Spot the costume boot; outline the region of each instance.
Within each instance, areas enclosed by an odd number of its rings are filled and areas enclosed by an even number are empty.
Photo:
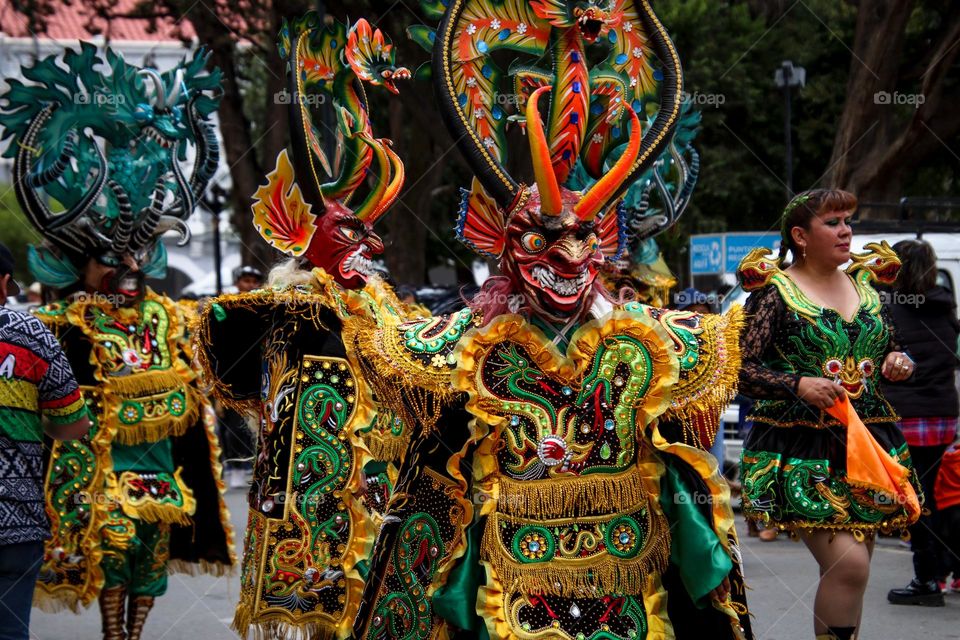
[[[938,607],[945,606],[944,597],[935,579],[928,582],[921,582],[914,578],[905,588],[897,589],[891,589],[888,593],[888,601],[892,604],[905,604],[925,606],[934,606]]]
[[[140,640],[142,631],[149,612],[152,608],[154,604],[154,597],[150,596],[131,596],[129,606],[127,622],[127,640]]]
[[[103,588],[98,599],[101,613],[103,640],[126,640],[127,636],[124,627],[124,611],[126,600],[126,589],[122,587]]]

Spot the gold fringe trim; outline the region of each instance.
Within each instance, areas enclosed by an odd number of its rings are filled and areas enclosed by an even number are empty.
[[[172,505],[162,505],[151,501],[138,505],[133,505],[126,503],[122,505],[122,509],[125,515],[149,523],[159,522],[189,526],[192,522],[190,516],[181,509],[183,508]]]
[[[678,420],[683,427],[685,443],[699,448],[709,449],[721,425],[722,412],[736,396],[741,362],[740,338],[744,325],[743,308],[738,305],[733,307],[724,315],[702,315],[703,331],[701,336],[700,361],[695,368],[680,378],[673,390],[673,398],[670,406],[663,416],[663,420]],[[702,442],[701,433],[705,433],[710,439],[710,443]]]
[[[135,399],[163,394],[176,390],[185,386],[181,376],[175,369],[171,368],[121,376],[108,377],[105,381],[111,392],[125,399]]]
[[[504,592],[543,593],[566,597],[591,597],[599,593],[613,593],[635,595],[643,593],[647,578],[651,575],[663,573],[668,566],[671,546],[669,528],[662,513],[654,512],[651,518],[651,529],[642,552],[636,558],[622,559],[605,552],[602,556],[575,560],[554,559],[544,563],[522,563],[515,560],[508,550],[504,549],[496,528],[496,518],[489,519],[484,532],[481,548],[481,559],[489,563],[502,581]],[[617,514],[612,514],[604,519],[612,520]],[[537,523],[549,527],[548,523]]]
[[[178,467],[173,474],[173,480],[177,490],[181,493],[184,505],[161,504],[148,495],[138,499],[130,497],[130,482],[138,478],[139,473],[130,471],[123,471],[118,478],[114,473],[107,477],[105,488],[105,493],[119,505],[123,513],[128,517],[141,520],[148,523],[161,522],[189,526],[193,523],[190,517],[196,510],[196,501],[191,490],[181,478],[182,468]]]
[[[408,433],[404,433],[400,437],[375,433],[371,431],[360,436],[364,443],[368,448],[373,459],[379,462],[400,462],[404,458],[410,443],[410,437]],[[405,429],[409,428],[405,425]]]
[[[75,614],[80,614],[82,608],[89,606],[90,602],[83,602],[83,597],[74,589],[68,589],[61,588],[51,592],[45,589],[43,583],[38,582],[34,592],[32,605],[44,612],[54,614],[69,610]]]
[[[248,639],[252,636],[252,640],[275,640],[280,637],[286,640],[343,640],[349,636],[340,635],[327,625],[318,623],[295,624],[279,618],[272,620],[263,620],[256,623],[252,623],[249,608],[246,604],[242,603],[237,606],[231,628],[239,634],[241,638]]]
[[[382,328],[367,318],[356,316],[344,321],[342,333],[343,342],[351,360],[356,362],[360,369],[362,377],[373,391],[379,404],[387,407],[405,422],[408,427],[415,424],[418,431],[429,433],[433,430],[443,410],[455,396],[450,383],[450,370],[445,367],[439,369],[417,364],[388,354],[399,351],[403,348],[390,342],[402,340],[395,320],[389,318]]]
[[[191,562],[181,559],[173,559],[168,561],[167,569],[169,574],[185,574],[191,576],[208,575],[216,577],[222,577],[233,576],[235,572],[233,566],[227,565],[217,562],[212,562],[202,559],[197,562]]]
[[[549,518],[570,517],[596,510],[598,505],[631,505],[645,502],[647,498],[642,472],[637,466],[625,472],[616,474],[600,474],[568,478],[561,478],[531,481],[520,481],[502,476],[498,477],[499,487],[497,508],[500,513],[533,518]]]

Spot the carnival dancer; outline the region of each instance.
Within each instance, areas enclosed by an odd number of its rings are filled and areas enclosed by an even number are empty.
[[[669,142],[680,112],[681,74],[675,49],[647,3],[468,1],[423,4],[441,22],[437,32],[413,31],[419,41],[433,45],[432,73],[446,124],[477,177],[462,201],[456,232],[470,248],[498,262],[504,276],[488,280],[469,307],[449,316],[375,325],[358,316],[348,320],[345,334],[378,396],[416,430],[377,542],[354,634],[359,638],[436,637],[452,628],[479,638],[739,638],[751,636],[728,491],[698,434],[716,430],[720,411],[733,394],[739,363],[739,315],[709,316],[609,301],[597,276],[601,263],[620,254],[627,230],[626,214],[617,204],[625,189],[656,161]],[[536,178],[528,188],[508,172],[506,123],[524,121]],[[553,62],[549,71],[513,60],[514,92],[526,109],[512,115],[503,109],[498,62],[506,50]],[[592,183],[582,193],[565,187],[575,166],[584,168]],[[550,98],[547,132],[538,107]],[[637,112],[657,114],[643,131]],[[591,71],[589,60],[606,61]]]
[[[875,486],[866,486],[848,477],[847,449],[848,427],[824,412],[846,396],[878,445],[902,466],[909,466],[909,449],[895,423],[898,418],[879,390],[881,376],[892,383],[910,378],[915,366],[898,344],[895,331],[873,285],[894,282],[900,262],[888,245],[868,245],[866,254],[850,254],[851,217],[857,205],[856,197],[846,191],[814,190],[798,194],[785,208],[781,221],[781,247],[778,259],[770,259],[767,249],[756,249],[742,261],[738,274],[743,287],[752,292],[746,304],[747,321],[742,338],[743,367],[740,375],[741,393],[757,400],[749,418],[754,422],[742,452],[743,505],[746,517],[800,537],[820,565],[820,582],[814,605],[815,629],[818,638],[847,640],[857,633],[876,533],[903,532],[917,517],[906,505]],[[786,269],[783,263],[789,249],[794,262]],[[846,271],[837,268],[853,259]],[[909,480],[920,489],[914,473]]]
[[[383,461],[405,451],[403,424],[379,413],[340,336],[343,319],[353,314],[402,314],[403,305],[376,275],[373,261],[384,245],[371,226],[387,212],[398,196],[404,180],[403,165],[387,140],[373,138],[363,82],[396,92],[395,81],[410,77],[406,69],[396,66],[391,43],[365,20],[358,20],[349,31],[341,24],[324,25],[314,12],[284,24],[279,47],[288,64],[292,149],[282,151],[267,183],[254,194],[253,221],[266,241],[292,259],[270,271],[265,289],[218,297],[203,311],[197,337],[199,355],[216,396],[226,407],[259,416],[259,437],[251,486],[240,595],[233,625],[243,638],[251,627],[265,637],[348,638],[363,586],[367,560],[379,516],[386,506],[390,479]],[[323,137],[316,107],[333,107],[338,119],[335,144]],[[358,196],[371,175],[374,183],[362,199]],[[332,179],[321,180],[329,168]],[[330,162],[323,150],[332,149]]]
[[[32,84],[11,80],[0,122],[11,143],[6,153],[14,158],[15,193],[29,221],[46,237],[43,245],[29,248],[29,265],[37,281],[60,290],[61,300],[34,310],[38,318],[57,336],[77,376],[95,425],[82,441],[55,443],[49,460],[45,494],[53,535],[46,548],[38,586],[40,606],[80,608],[99,596],[104,638],[138,640],[155,598],[166,592],[168,570],[223,572],[235,563],[229,519],[222,497],[218,446],[212,413],[203,398],[184,338],[187,322],[179,306],[145,286],[144,278],[164,276],[167,254],[159,236],[172,228],[189,237],[185,222],[213,174],[219,157],[215,133],[208,119],[218,103],[219,71],[207,72],[203,51],[167,72],[136,68],[108,48],[102,60],[94,46],[83,42],[81,50],[48,57],[23,71]],[[188,174],[180,164],[190,146],[196,148],[194,166]],[[94,69],[101,64],[111,70],[107,77]]]

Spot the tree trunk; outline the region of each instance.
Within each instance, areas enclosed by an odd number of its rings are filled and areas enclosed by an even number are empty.
[[[945,95],[948,71],[954,70],[960,51],[960,8],[954,7],[944,18],[942,31],[933,38],[926,58],[920,62],[902,59],[907,26],[915,3],[907,0],[874,0],[860,3],[846,100],[839,124],[829,171],[825,182],[834,187],[843,188],[857,194],[861,201],[880,202],[897,202],[903,195],[903,185],[911,167],[918,165],[960,133],[960,110],[956,110],[957,95]],[[897,90],[906,86],[916,87],[915,92]]]
[[[889,96],[895,92],[899,73],[906,26],[914,4],[913,0],[872,0],[860,4],[844,108],[838,126],[833,152],[825,182],[835,187],[850,190],[864,198],[862,188],[867,180],[863,173],[869,171],[878,154],[888,147],[897,133],[893,120],[895,111],[882,97],[884,91]]]

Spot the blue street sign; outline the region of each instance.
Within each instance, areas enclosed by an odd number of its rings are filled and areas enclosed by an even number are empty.
[[[731,274],[736,272],[741,260],[755,248],[764,247],[776,254],[780,245],[780,237],[778,233],[731,233],[725,234],[724,242],[725,248],[724,271]]]
[[[691,236],[690,243],[690,269],[692,275],[722,274],[724,263],[724,240],[723,235],[716,235],[707,235]]]

